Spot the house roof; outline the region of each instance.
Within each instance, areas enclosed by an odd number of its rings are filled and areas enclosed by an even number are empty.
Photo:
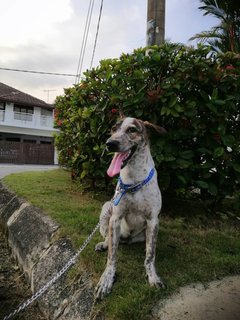
[[[43,101],[30,95],[16,89],[5,84],[0,82],[0,101],[5,102],[9,102],[26,106],[36,106],[41,107],[47,109],[52,109],[55,107],[54,106]]]

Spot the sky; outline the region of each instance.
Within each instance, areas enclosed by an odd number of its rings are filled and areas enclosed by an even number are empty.
[[[27,70],[56,73],[76,74],[88,9],[89,0],[0,0],[0,68]],[[146,42],[147,0],[104,0],[97,45],[93,63],[93,67],[98,65],[100,60],[110,58],[117,58],[123,53],[131,53],[135,48],[144,47]],[[187,40],[196,33],[206,30],[217,24],[214,18],[206,16],[198,9],[200,4],[199,0],[166,0],[165,33],[165,38],[173,42],[178,42],[186,44],[194,44]],[[0,82],[4,83],[17,89],[50,103],[54,102],[56,96],[64,94],[64,89],[75,85],[75,77],[44,75],[2,70],[0,69]],[[101,0],[95,0],[83,64],[82,71],[90,68]]]

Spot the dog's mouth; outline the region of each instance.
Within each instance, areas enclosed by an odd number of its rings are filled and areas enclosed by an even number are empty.
[[[121,172],[119,171],[124,168],[127,164],[130,159],[134,153],[136,149],[136,145],[129,150],[124,152],[118,152],[114,154],[113,158],[109,167],[107,171],[108,176],[113,177]]]

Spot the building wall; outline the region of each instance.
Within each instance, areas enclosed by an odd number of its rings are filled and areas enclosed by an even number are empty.
[[[4,130],[4,132],[8,132],[7,127],[15,128],[14,133],[22,133],[21,129],[33,129],[33,131],[39,130],[45,132],[49,137],[49,131],[53,132],[58,131],[53,128],[54,120],[53,115],[53,111],[49,111],[50,116],[46,115],[46,111],[39,107],[34,107],[34,111],[33,114],[26,114],[18,113],[14,112],[14,103],[6,103],[4,115],[0,119],[0,131]],[[16,131],[19,130],[19,132]],[[5,126],[5,131],[4,129]],[[40,134],[43,135],[45,134]]]
[[[14,112],[14,103],[5,103],[5,111],[1,113],[0,122],[0,141],[11,141],[31,143],[40,144],[50,144],[54,145],[54,139],[53,134],[58,132],[58,130],[53,128],[54,119],[53,118],[53,110],[49,110],[43,109],[39,107],[34,107],[33,114],[24,113],[16,112],[16,107]],[[55,148],[54,163],[56,164],[58,163],[57,156],[57,152]]]

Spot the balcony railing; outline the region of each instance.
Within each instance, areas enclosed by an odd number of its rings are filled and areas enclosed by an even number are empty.
[[[31,121],[32,123],[33,119],[33,114],[25,113],[18,112],[14,112],[14,120],[26,121]]]
[[[53,118],[52,116],[48,116],[36,114],[32,114],[19,112],[8,112],[1,110],[0,111],[0,124],[3,125],[14,126],[18,127],[33,128],[49,129],[53,129]]]
[[[53,118],[49,116],[41,115],[40,118],[40,122],[41,126],[46,127],[52,127],[53,125]]]

